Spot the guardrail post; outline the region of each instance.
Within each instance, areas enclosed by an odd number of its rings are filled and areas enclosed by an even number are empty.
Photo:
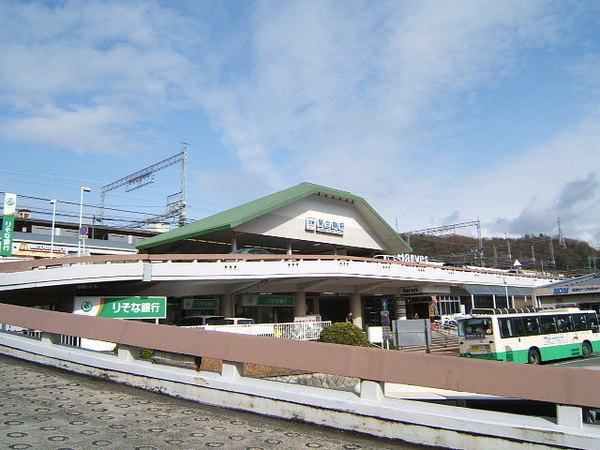
[[[360,380],[360,398],[370,400],[381,400],[385,397],[384,392],[384,382],[380,382],[368,380]]]
[[[243,368],[244,364],[240,362],[222,361],[221,376],[225,378],[239,378],[243,376]]]
[[[583,424],[582,415],[582,408],[578,406],[564,405],[556,404],[557,412],[557,424],[563,426],[581,428]]]
[[[117,350],[117,354],[118,358],[128,360],[135,360],[140,359],[140,349],[137,347],[128,346],[128,345],[119,344]]]
[[[60,335],[58,334],[46,332],[42,332],[41,335],[41,342],[46,345],[60,345]]]

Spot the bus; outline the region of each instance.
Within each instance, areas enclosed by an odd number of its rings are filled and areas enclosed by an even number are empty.
[[[553,309],[533,308],[476,308],[470,311],[471,316],[458,321],[459,347],[460,355],[464,357],[532,364],[536,365],[542,362],[578,356],[588,358],[594,352],[600,351],[600,333],[596,311],[573,308]]]

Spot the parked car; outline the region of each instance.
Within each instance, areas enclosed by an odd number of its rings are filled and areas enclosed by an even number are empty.
[[[175,324],[176,326],[187,327],[196,327],[208,325],[225,325],[226,321],[224,316],[208,315],[202,315],[198,316],[188,316],[181,319]]]
[[[227,325],[249,325],[254,324],[254,320],[250,318],[242,318],[232,317],[230,318],[225,318],[225,321]]]
[[[232,254],[271,254],[271,252],[265,249],[259,248],[243,248],[229,253]]]

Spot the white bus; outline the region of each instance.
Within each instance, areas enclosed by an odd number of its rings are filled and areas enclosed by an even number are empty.
[[[472,309],[470,317],[458,321],[459,346],[460,356],[521,363],[538,364],[545,361],[581,356],[587,358],[594,352],[600,351],[600,333],[596,311],[586,311],[575,308],[553,309],[529,308],[513,308],[485,309]]]

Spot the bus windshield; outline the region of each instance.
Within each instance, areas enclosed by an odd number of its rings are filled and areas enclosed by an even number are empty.
[[[462,336],[468,338],[482,338],[486,335],[492,334],[492,320],[489,318],[471,318],[459,321],[459,327],[458,332],[459,336]]]

